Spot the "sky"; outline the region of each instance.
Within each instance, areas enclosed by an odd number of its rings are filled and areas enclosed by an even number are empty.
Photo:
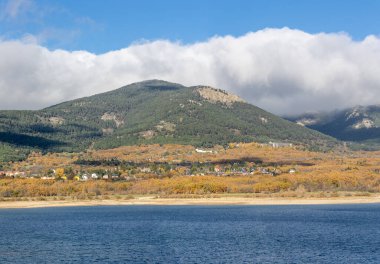
[[[160,79],[190,85],[209,85],[227,90],[264,109],[280,115],[287,115],[318,111],[339,109],[356,105],[379,104],[380,88],[380,1],[374,0],[348,1],[300,0],[247,0],[207,0],[178,1],[170,0],[128,0],[81,0],[0,0],[0,109],[38,109],[67,100],[112,90],[127,84],[148,79]]]

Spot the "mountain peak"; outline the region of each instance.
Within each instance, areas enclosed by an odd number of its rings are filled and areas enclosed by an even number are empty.
[[[149,79],[151,80],[146,80],[126,85],[125,87],[131,86],[135,86],[135,85],[144,87],[145,86],[168,86],[179,87],[177,86],[183,87],[183,85],[177,83],[171,82],[165,80],[155,79]]]
[[[67,102],[37,111],[25,111],[1,112],[0,142],[50,151],[84,151],[90,146],[94,148],[111,148],[125,145],[163,143],[177,143],[201,146],[224,145],[231,142],[250,142],[254,141],[265,142],[273,141],[278,142],[290,142],[304,144],[315,142],[322,145],[335,144],[332,138],[323,135],[285,120],[248,103],[236,95],[227,92],[223,90],[204,85],[189,87],[161,80],[150,80],[142,82],[134,83],[115,90]]]

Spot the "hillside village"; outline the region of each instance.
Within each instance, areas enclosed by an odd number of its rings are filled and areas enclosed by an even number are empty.
[[[112,149],[94,150],[77,153],[53,153],[43,154],[36,152],[23,161],[10,163],[3,167],[0,179],[0,199],[30,199],[26,197],[36,197],[54,199],[91,199],[113,195],[202,195],[228,193],[295,196],[304,195],[313,195],[317,197],[344,195],[367,195],[380,192],[380,153],[372,152],[370,157],[367,152],[313,152],[299,145],[291,145],[285,142],[263,143],[230,143],[227,148],[222,146],[215,146],[211,148],[203,148],[186,145],[169,144],[163,145],[158,144],[134,146],[125,146]]]
[[[58,154],[49,154],[52,156],[60,156],[65,161],[60,164],[59,161],[50,165],[43,162],[32,162],[37,159],[45,157],[40,153],[32,153],[27,161],[15,166],[6,166],[11,170],[0,170],[0,177],[5,178],[39,178],[45,180],[70,180],[83,181],[96,180],[119,181],[132,181],[146,178],[163,177],[172,177],[177,175],[194,176],[202,176],[206,175],[223,176],[266,175],[277,176],[286,173],[292,174],[297,171],[295,167],[289,167],[283,168],[274,162],[264,163],[261,159],[245,157],[241,159],[218,160],[182,161],[184,160],[158,161],[129,161],[121,160],[115,157],[108,159],[83,159],[76,155],[66,153]],[[293,144],[280,142],[270,142],[267,144],[259,144],[260,147],[277,148],[292,148]],[[209,154],[214,156],[218,156],[218,150],[212,149],[195,148],[195,155],[201,155]],[[230,145],[235,148],[240,145]]]

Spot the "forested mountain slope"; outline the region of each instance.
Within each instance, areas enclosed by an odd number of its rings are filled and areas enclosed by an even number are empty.
[[[330,112],[305,114],[298,116],[289,118],[289,120],[293,121],[303,126],[319,131],[324,134],[329,135],[340,140],[354,142],[357,147],[367,149],[379,149],[380,145],[380,105],[372,105],[370,106],[356,106],[351,108]]]
[[[158,80],[151,80],[128,85],[112,91],[66,102],[36,111],[0,111],[0,133],[1,151],[9,157],[13,155],[18,155],[14,148],[21,150],[38,149],[46,152],[63,151],[81,151],[90,147],[97,148],[109,148],[125,145],[159,143],[173,143],[190,144],[200,146],[208,146],[218,144],[223,145],[229,142],[247,142],[252,141],[267,142],[271,140],[323,146],[335,144],[333,139],[320,133],[285,120],[243,101],[241,98],[221,90],[203,86],[190,87]]]

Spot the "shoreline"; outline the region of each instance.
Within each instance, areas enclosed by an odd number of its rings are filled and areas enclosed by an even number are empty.
[[[323,198],[281,198],[277,197],[271,198],[270,197],[266,198],[228,197],[208,198],[157,198],[154,196],[145,196],[126,200],[118,199],[88,200],[59,200],[37,201],[0,201],[0,209],[33,208],[60,207],[91,206],[110,206],[147,205],[168,205],[166,206],[175,205],[228,205],[306,205],[351,204],[369,204],[380,203],[380,196],[341,197]]]

